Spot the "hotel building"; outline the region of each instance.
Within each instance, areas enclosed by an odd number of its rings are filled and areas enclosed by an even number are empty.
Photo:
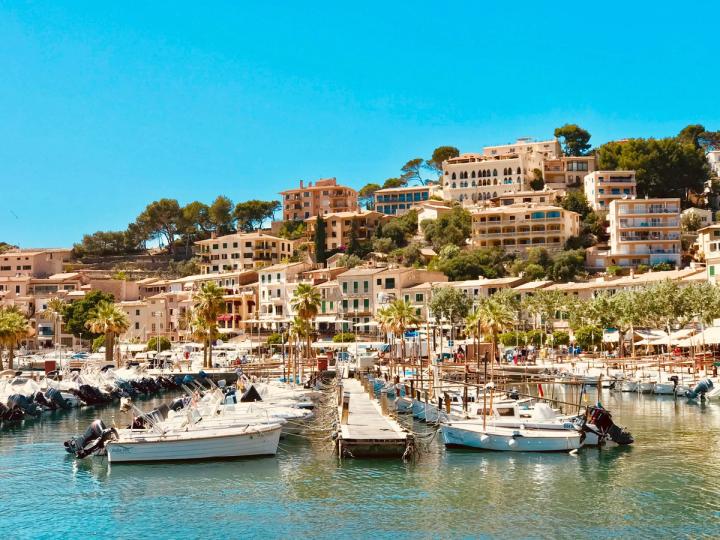
[[[608,252],[588,250],[588,266],[595,268],[603,268],[613,265],[628,267],[634,267],[642,264],[651,266],[662,263],[668,263],[674,266],[680,266],[681,260],[680,198],[654,198],[652,199],[638,199],[616,200],[610,201],[608,218],[610,239]]]
[[[205,274],[226,272],[251,269],[280,263],[283,259],[291,257],[294,252],[294,246],[292,241],[257,231],[250,233],[237,233],[195,242],[200,259],[201,272]]]
[[[522,252],[531,247],[540,247],[552,251],[562,250],[567,239],[580,233],[580,214],[550,205],[526,203],[474,210],[472,214],[472,229],[471,244],[476,247],[500,247],[511,252]]]
[[[380,189],[374,193],[374,210],[387,215],[392,215],[401,214],[422,203],[429,200],[431,196],[441,193],[438,185],[424,185],[422,186],[410,186],[395,188]]]
[[[287,221],[296,220],[304,220],[314,216],[342,212],[350,212],[358,210],[358,193],[354,189],[338,185],[335,178],[317,180],[314,185],[311,181],[306,187],[301,180],[299,188],[281,192],[283,207],[283,220]]]
[[[636,194],[636,184],[635,171],[595,171],[585,176],[584,181],[584,191],[590,207],[594,210],[608,210],[612,200],[635,198]]]

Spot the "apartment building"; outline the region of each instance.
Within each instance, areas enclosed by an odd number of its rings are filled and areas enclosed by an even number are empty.
[[[511,154],[530,155],[539,156],[543,158],[557,158],[562,156],[562,149],[558,140],[556,139],[541,141],[535,141],[530,138],[518,138],[515,143],[502,145],[489,146],[483,147],[483,155],[492,157],[502,155]]]
[[[283,207],[283,217],[284,221],[297,220],[305,220],[313,216],[342,212],[355,212],[358,208],[358,194],[354,189],[344,186],[338,185],[335,178],[319,179],[314,183],[310,181],[306,187],[301,179],[299,188],[288,190],[281,192]]]
[[[436,185],[423,185],[421,186],[409,186],[394,188],[381,189],[375,192],[374,197],[374,207],[375,211],[385,214],[390,215],[402,214],[428,200],[433,196],[438,196],[441,192],[440,186]]]
[[[702,228],[697,231],[698,235],[696,240],[696,244],[701,254],[707,259],[720,256],[720,223],[714,224]]]
[[[358,267],[338,275],[337,280],[340,297],[340,303],[337,310],[337,316],[343,320],[350,320],[354,324],[362,324],[369,323],[379,309],[397,299],[403,299],[404,291],[422,283],[431,282],[447,282],[447,277],[443,273],[414,268],[396,267],[380,267],[374,268]],[[416,307],[417,313],[421,314],[420,308]]]
[[[294,253],[294,245],[292,241],[258,231],[250,233],[237,233],[199,241],[195,243],[197,252],[200,257],[200,265],[202,274],[219,273],[252,269],[279,263],[284,259],[290,258]]]
[[[559,190],[544,189],[538,191],[532,190],[515,192],[511,192],[497,197],[490,200],[490,203],[494,206],[506,206],[514,204],[527,203],[544,204],[548,204],[552,205],[560,201],[563,191]]]
[[[679,266],[681,262],[680,198],[651,198],[643,199],[614,200],[610,202],[608,215],[610,236],[609,251],[604,252],[588,250],[588,265],[592,268],[605,268],[612,265],[627,267],[635,267],[642,264],[651,266],[661,263],[668,263],[674,266]]]
[[[555,206],[531,203],[521,203],[504,206],[478,209],[472,213],[472,229],[471,244],[476,247],[501,247],[507,251],[520,253],[531,247],[540,247],[552,251],[562,250],[567,239],[578,235],[580,230],[580,218],[579,214]]]
[[[305,262],[292,263],[275,265],[258,270],[258,292],[259,320],[270,323],[289,322],[295,314],[292,305],[295,290],[302,281],[302,276],[304,272],[310,269],[311,265]]]
[[[345,212],[326,214],[323,218],[326,229],[326,247],[327,251],[345,248],[350,245],[353,231],[359,241],[370,240],[379,225],[390,217],[376,211],[357,211],[355,212]],[[311,249],[314,249],[314,240],[318,217],[314,216],[306,220],[306,239],[310,244]]]
[[[636,184],[635,171],[595,171],[589,174],[584,177],[584,191],[590,207],[594,210],[608,210],[612,200],[635,198],[636,194]]]
[[[585,177],[596,170],[596,160],[594,155],[589,156],[563,156],[555,158],[547,158],[543,160],[542,171],[545,186],[551,189],[565,189],[569,187],[578,187],[582,185]]]
[[[706,158],[710,166],[712,173],[713,177],[720,177],[720,150],[714,150],[707,153]]]
[[[13,250],[0,253],[0,277],[13,277],[22,275],[39,278],[43,278],[55,274],[62,273],[64,264],[69,261],[71,253],[71,249],[30,249],[24,250]]]
[[[513,191],[522,191],[528,183],[528,168],[531,172],[536,160],[539,167],[540,159],[534,160],[532,155],[518,154],[506,154],[494,156],[467,153],[443,162],[443,195],[445,199],[456,201],[469,205],[488,200]]]

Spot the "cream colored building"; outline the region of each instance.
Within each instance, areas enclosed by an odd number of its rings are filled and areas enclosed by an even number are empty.
[[[707,153],[706,158],[710,166],[712,173],[712,175],[716,177],[720,177],[720,150],[714,150]]]
[[[502,145],[488,146],[484,147],[483,151],[483,155],[488,156],[495,156],[509,154],[532,155],[544,158],[557,158],[562,156],[562,149],[558,140],[554,139],[542,141],[535,141],[530,138],[518,138],[515,143]]]
[[[344,186],[338,185],[335,178],[319,179],[314,183],[310,181],[306,187],[301,180],[299,188],[281,192],[283,207],[283,217],[284,221],[299,220],[305,220],[314,216],[342,212],[350,212],[358,210],[358,193],[354,189]]]
[[[548,204],[553,205],[559,202],[564,191],[560,190],[542,189],[544,190],[532,190],[515,192],[511,192],[490,200],[492,206],[505,206],[513,204],[525,203]]]
[[[681,262],[680,211],[680,198],[654,198],[652,199],[639,199],[613,200],[609,206],[610,210],[608,215],[610,240],[609,244],[610,252],[589,252],[588,265],[594,268],[604,268],[611,265],[635,267],[642,264],[651,266],[661,263],[668,263],[674,266],[679,266]]]
[[[584,177],[596,170],[596,160],[594,155],[589,156],[563,156],[555,158],[547,158],[543,160],[542,172],[545,186],[551,189],[565,189],[569,187],[578,187],[583,185]]]
[[[521,191],[526,187],[528,179],[528,170],[532,171],[533,167],[540,165],[540,158],[534,159],[533,155],[517,154],[506,154],[495,156],[467,153],[443,162],[443,197],[448,200],[457,201],[467,205],[474,204],[491,199],[510,192]]]
[[[374,197],[374,210],[383,214],[392,215],[402,214],[426,201],[429,201],[430,197],[435,196],[439,196],[441,192],[440,186],[436,185],[423,185],[419,186],[409,186],[394,188],[381,189],[375,192]]]
[[[269,235],[260,231],[249,233],[237,233],[195,242],[200,259],[201,272],[205,274],[247,270],[280,263],[284,259],[290,258],[294,253],[294,245],[292,241],[280,237]]]
[[[69,261],[71,253],[71,249],[30,249],[26,250],[13,250],[0,253],[0,277],[13,277],[22,275],[41,278],[56,274],[62,273],[64,264]]]
[[[697,218],[699,225],[698,231],[703,228],[707,227],[713,224],[713,214],[712,210],[694,207],[690,207],[682,211],[681,215],[681,219],[687,216],[693,216]]]
[[[720,223],[714,224],[702,228],[697,231],[698,233],[696,244],[701,254],[707,260],[720,256]]]
[[[594,210],[608,210],[612,200],[629,199],[636,197],[636,184],[635,171],[627,171],[596,171],[585,176],[584,179],[584,191],[590,207]]]
[[[295,314],[292,305],[295,290],[299,283],[303,282],[302,276],[304,272],[310,269],[311,265],[305,262],[295,262],[297,263],[279,264],[264,268],[258,271],[258,284],[259,320],[269,323],[289,323]]]
[[[328,251],[347,247],[351,242],[351,235],[354,228],[358,241],[369,240],[379,225],[390,217],[376,211],[357,211],[355,212],[347,212],[333,213],[323,216],[326,230],[326,247]],[[311,250],[314,250],[314,240],[317,223],[317,216],[305,220],[306,226],[306,239],[309,243]]]
[[[472,214],[472,231],[471,244],[476,247],[500,247],[511,252],[522,252],[531,247],[538,247],[553,251],[562,250],[567,239],[580,233],[580,215],[556,206],[524,203],[475,210]]]

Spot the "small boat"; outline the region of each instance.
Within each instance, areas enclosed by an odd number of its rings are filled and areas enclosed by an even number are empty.
[[[653,393],[654,389],[656,385],[656,382],[651,380],[640,380],[637,384],[637,392],[647,394]]]
[[[492,426],[487,424],[484,429],[481,422],[473,421],[465,422],[461,421],[448,423],[441,426],[441,432],[446,446],[462,446],[486,450],[524,452],[551,452],[577,450],[583,445],[580,431],[571,430],[529,429],[522,426],[518,429]]]
[[[395,399],[395,404],[397,413],[402,414],[408,414],[412,413],[413,409],[413,400],[408,397],[402,396]]]
[[[627,379],[621,381],[620,386],[620,390],[623,392],[636,392],[638,389],[638,382],[634,380]]]
[[[122,432],[117,439],[111,439],[105,446],[109,463],[194,460],[276,455],[282,427],[281,423],[280,424],[248,425],[242,427],[230,427],[177,432],[157,433],[144,430],[136,432]]]

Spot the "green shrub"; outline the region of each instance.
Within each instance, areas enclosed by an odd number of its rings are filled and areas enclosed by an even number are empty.
[[[337,343],[341,343],[354,342],[355,340],[355,334],[348,332],[341,332],[333,336],[333,342]]]
[[[92,352],[98,352],[100,348],[104,346],[105,344],[105,335],[100,335],[93,340],[92,345]]]
[[[569,333],[562,331],[554,331],[552,335],[552,342],[554,346],[567,345],[569,344]]]
[[[161,352],[167,350],[171,349],[171,343],[169,339],[164,336],[160,336],[159,338],[155,336],[150,338],[147,344],[148,351],[158,351],[158,338],[159,340],[159,347]]]

